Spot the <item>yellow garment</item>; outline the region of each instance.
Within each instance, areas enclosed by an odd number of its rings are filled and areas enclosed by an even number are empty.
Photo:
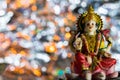
[[[104,40],[101,41],[100,49],[102,49],[106,47],[105,44]]]

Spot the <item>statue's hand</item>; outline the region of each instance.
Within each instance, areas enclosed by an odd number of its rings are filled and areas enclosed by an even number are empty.
[[[76,50],[81,50],[82,46],[82,42],[81,38],[77,38],[75,41],[75,46]]]
[[[111,54],[105,51],[101,51],[100,53],[99,51],[99,56],[104,57],[111,57]]]
[[[111,57],[111,54],[108,53],[104,53],[104,56],[107,57]]]
[[[91,56],[87,55],[89,56],[86,56],[87,60],[89,64],[92,64],[92,60]]]

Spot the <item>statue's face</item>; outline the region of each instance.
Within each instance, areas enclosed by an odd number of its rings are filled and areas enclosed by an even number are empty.
[[[97,30],[96,23],[95,21],[91,20],[87,22],[86,21],[84,31],[88,33],[91,32],[95,32]]]

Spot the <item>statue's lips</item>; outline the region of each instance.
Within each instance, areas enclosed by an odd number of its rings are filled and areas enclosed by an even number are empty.
[[[89,29],[92,29],[94,27],[90,26]]]

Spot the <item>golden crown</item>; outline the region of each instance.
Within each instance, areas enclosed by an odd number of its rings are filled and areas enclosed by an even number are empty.
[[[83,31],[84,26],[85,22],[92,20],[93,20],[97,23],[98,27],[98,30],[101,30],[103,25],[102,19],[100,17],[97,13],[95,13],[93,8],[91,7],[93,6],[89,6],[88,10],[86,10],[88,11],[80,15],[77,21],[77,25],[78,31]]]

